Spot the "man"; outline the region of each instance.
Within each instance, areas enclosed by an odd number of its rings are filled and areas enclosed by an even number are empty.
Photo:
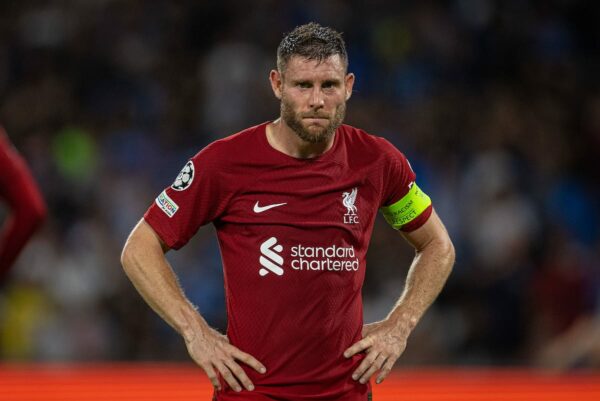
[[[19,155],[10,142],[4,130],[0,126],[0,198],[8,209],[8,213],[0,230],[0,284],[5,281],[11,266],[28,241],[44,220],[46,215],[46,207],[39,190],[25,162]]]
[[[454,260],[453,246],[430,201],[415,183],[415,175],[404,156],[385,140],[342,123],[355,76],[347,72],[348,58],[340,33],[313,23],[298,27],[284,37],[278,48],[277,69],[269,73],[274,94],[281,102],[281,117],[212,143],[188,161],[174,183],[160,194],[131,234],[123,250],[122,263],[129,278],[150,306],[183,336],[192,359],[204,370],[216,388],[214,400],[318,400],[367,401],[370,397],[369,378],[378,370],[377,383],[385,378],[404,349],[409,334],[444,285]],[[203,223],[213,222],[220,242],[225,279],[228,320],[227,336],[211,329],[184,295],[163,253],[183,246]],[[376,214],[380,207],[386,218],[417,251],[401,298],[385,320],[363,327],[361,291],[366,268],[365,257]]]

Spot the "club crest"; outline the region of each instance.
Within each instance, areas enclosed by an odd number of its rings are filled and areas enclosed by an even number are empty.
[[[344,223],[349,224],[357,224],[358,222],[357,208],[355,204],[358,190],[354,187],[351,192],[343,192],[342,197],[342,202],[346,209],[346,214],[344,214]]]

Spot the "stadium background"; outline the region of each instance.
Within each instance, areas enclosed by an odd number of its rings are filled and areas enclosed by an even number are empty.
[[[23,363],[70,363],[144,361],[187,362],[183,341],[140,300],[120,269],[119,254],[127,234],[157,194],[174,179],[188,157],[213,140],[274,117],[279,109],[266,81],[282,34],[311,19],[343,31],[357,81],[346,121],[389,139],[407,155],[418,175],[419,185],[431,196],[457,247],[457,262],[446,289],[410,338],[408,349],[396,365],[400,369],[459,368],[475,373],[480,368],[542,369],[550,372],[593,371],[600,366],[600,87],[599,83],[600,4],[579,0],[526,1],[462,0],[405,2],[399,1],[245,1],[61,1],[0,1],[0,121],[31,166],[50,208],[50,220],[25,250],[0,294],[0,377]],[[211,227],[204,228],[184,250],[168,254],[188,295],[214,327],[226,326],[219,251]],[[366,322],[382,318],[400,293],[412,252],[381,219],[372,237],[364,295]]]

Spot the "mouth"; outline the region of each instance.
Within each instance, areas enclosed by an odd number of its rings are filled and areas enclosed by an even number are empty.
[[[329,118],[321,116],[307,116],[302,118],[305,120],[314,121],[316,122],[319,121],[325,121],[329,120]]]
[[[313,117],[304,117],[303,121],[306,127],[310,127],[322,129],[329,125],[329,121],[327,118]]]

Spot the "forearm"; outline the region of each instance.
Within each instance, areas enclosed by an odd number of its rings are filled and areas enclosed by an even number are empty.
[[[409,270],[403,294],[385,320],[363,326],[362,334],[363,338],[344,351],[344,355],[347,359],[363,351],[366,355],[352,375],[352,378],[364,384],[378,369],[380,372],[376,382],[381,383],[390,372],[395,362],[402,354],[406,347],[408,338],[414,328],[427,309],[435,299],[441,290],[451,270],[454,260],[454,251],[451,241],[436,214],[432,214],[430,221],[424,226],[410,234],[404,236],[418,251]]]
[[[454,261],[454,249],[450,240],[436,239],[427,244],[422,250],[417,252],[408,273],[403,294],[387,317],[396,324],[407,325],[410,331],[414,328],[425,312],[434,301],[443,287],[451,271]]]
[[[121,260],[125,272],[137,290],[150,307],[180,334],[186,341],[190,341],[194,336],[208,328],[207,324],[184,294],[175,274],[170,266],[158,241],[152,238],[155,234],[147,227],[147,223],[142,221],[130,236],[124,248]]]

